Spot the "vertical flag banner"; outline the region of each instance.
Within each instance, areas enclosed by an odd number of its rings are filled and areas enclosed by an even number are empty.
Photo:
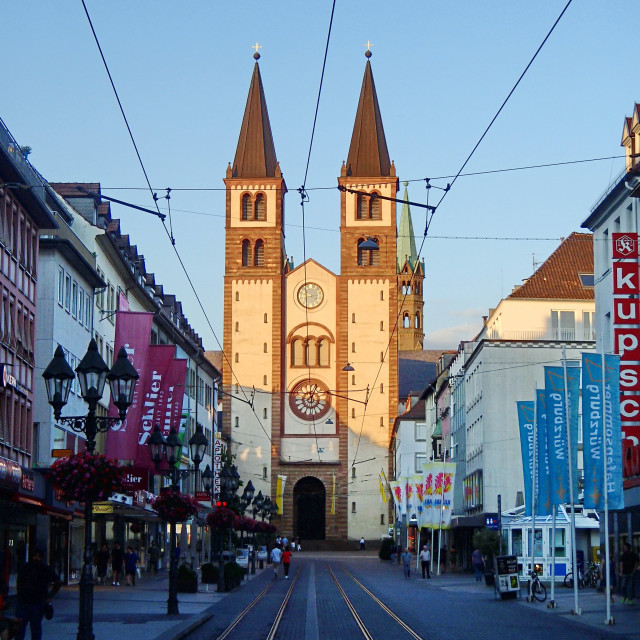
[[[388,498],[386,486],[386,476],[382,470],[379,476],[379,484],[382,502],[386,504],[388,502]]]
[[[406,513],[406,505],[405,501],[406,491],[406,480],[401,477],[398,481],[390,483],[396,507],[396,517],[399,518]]]
[[[537,449],[537,494],[536,511],[537,515],[544,516],[551,515],[550,477],[548,448],[546,407],[545,390],[541,389],[536,389],[536,409]]]
[[[422,484],[422,475],[413,475],[409,477],[408,483],[411,488],[411,498],[410,502],[408,501],[407,509],[408,517],[412,517],[414,514],[418,519],[420,502],[419,497],[420,487]]]
[[[443,529],[450,529],[453,495],[453,487],[455,475],[456,463],[449,462],[444,464],[439,463],[435,463],[434,466],[437,471],[434,483],[434,493],[435,497],[434,506],[434,526]]]
[[[620,398],[619,391],[620,359],[615,355],[605,355],[604,399],[603,395],[602,364],[602,355],[592,353],[583,353],[583,449],[584,471],[584,507],[604,510],[604,456],[606,460],[608,504],[610,509],[624,509],[622,477],[622,445],[619,403]],[[606,417],[606,439],[603,446],[603,417]]]
[[[566,504],[569,500],[569,464],[572,464],[574,484],[574,496],[577,496],[577,462],[579,383],[580,367],[567,367],[567,379],[569,390],[570,413],[568,428],[566,405],[567,396],[564,383],[564,371],[562,367],[551,367],[545,366],[545,387],[547,436],[550,472],[550,487],[551,505]],[[567,428],[571,431],[572,452],[568,452]]]
[[[423,504],[424,508],[423,519],[423,526],[433,528],[434,524],[438,522],[438,516],[434,516],[434,467],[433,463],[423,465],[424,473],[424,495]]]
[[[415,490],[416,494],[415,503],[416,513],[420,529],[423,525],[424,507],[424,496],[425,498],[424,489],[424,481],[423,474],[419,476],[415,476]]]
[[[405,513],[409,519],[413,513],[413,509],[414,489],[410,476],[405,479]]]
[[[133,402],[128,410],[126,420],[111,427],[106,436],[106,455],[119,460],[135,460],[137,456],[138,440],[138,429],[140,424],[144,395],[142,389],[146,388],[149,375],[148,363],[153,313],[117,311],[116,318],[114,348],[114,353],[118,353],[121,347],[125,347],[130,360],[140,377],[136,386]],[[118,416],[118,410],[111,400],[109,410],[109,416]]]
[[[283,498],[287,476],[282,475],[278,475],[277,479],[276,490],[276,504],[278,508],[278,515],[283,515]],[[332,498],[332,515],[334,512],[334,498]],[[335,475],[333,479],[335,487]],[[335,495],[335,488],[334,489],[334,497]]]
[[[523,471],[523,475],[525,494],[525,515],[530,517],[532,514],[532,501],[535,495],[535,483],[533,477],[534,457],[535,453],[534,448],[534,401],[516,401],[519,428]]]

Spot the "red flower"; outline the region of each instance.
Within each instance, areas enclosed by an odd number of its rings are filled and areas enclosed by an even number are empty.
[[[152,503],[152,508],[156,511],[161,520],[167,522],[179,522],[184,521],[197,514],[200,507],[199,503],[192,497],[174,490],[170,489],[165,491]]]

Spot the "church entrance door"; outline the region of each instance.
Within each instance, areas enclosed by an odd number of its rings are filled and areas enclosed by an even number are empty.
[[[297,482],[293,490],[294,508],[295,534],[303,540],[325,540],[325,523],[326,491],[323,483],[315,477],[305,477]]]

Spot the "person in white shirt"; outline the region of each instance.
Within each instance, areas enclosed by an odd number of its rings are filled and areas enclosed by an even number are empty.
[[[424,545],[422,550],[419,555],[420,560],[421,564],[422,574],[422,579],[425,579],[425,574],[427,579],[431,579],[430,573],[430,569],[431,553],[428,545]]]
[[[282,559],[282,552],[280,548],[276,546],[272,549],[270,558],[274,572],[274,580],[278,578],[279,571]]]

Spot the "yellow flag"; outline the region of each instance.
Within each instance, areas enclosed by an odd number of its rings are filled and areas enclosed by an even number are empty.
[[[278,475],[277,479],[276,492],[276,504],[278,507],[278,515],[283,515],[283,497],[285,485],[287,477],[288,476]]]
[[[381,496],[383,503],[387,503],[388,499],[385,487],[383,483],[382,476],[383,475],[379,476],[379,483]]]

